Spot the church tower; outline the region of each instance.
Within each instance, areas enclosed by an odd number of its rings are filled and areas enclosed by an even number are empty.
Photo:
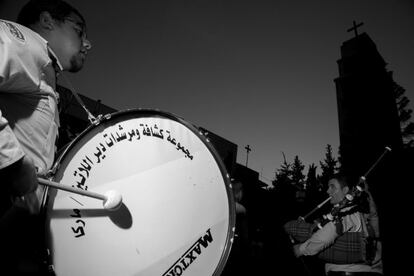
[[[412,185],[412,164],[403,150],[403,144],[396,102],[394,94],[392,73],[386,69],[386,63],[378,51],[374,42],[366,33],[358,34],[357,29],[361,24],[356,25],[354,21],[354,27],[347,31],[355,31],[355,36],[341,45],[341,57],[338,61],[339,77],[335,79],[337,98],[340,139],[340,154],[341,168],[346,175],[357,178],[365,176],[378,210],[380,230],[383,243],[383,252],[384,274],[388,276],[387,272],[394,274],[400,267],[401,261],[400,256],[395,254],[398,250],[394,238],[400,235],[399,230],[393,226],[396,221],[402,221],[406,215],[406,194],[413,195],[405,191]],[[387,153],[381,161],[377,162],[378,158],[387,152],[386,147],[391,147],[391,153]]]
[[[340,138],[340,152],[342,169],[348,174],[355,177],[363,176],[387,146],[398,151],[402,146],[402,140],[395,97],[394,94],[392,73],[386,70],[386,63],[378,51],[375,44],[366,33],[358,34],[357,28],[363,24],[356,25],[354,21],[354,27],[347,31],[355,31],[355,37],[343,43],[341,47],[341,57],[338,61],[339,71],[339,77],[334,80],[336,85]]]

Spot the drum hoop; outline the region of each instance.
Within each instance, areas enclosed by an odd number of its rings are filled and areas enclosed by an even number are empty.
[[[181,117],[169,112],[161,111],[157,109],[135,108],[137,109],[129,109],[104,115],[97,123],[91,124],[86,128],[76,137],[71,141],[57,158],[53,167],[51,177],[52,179],[59,168],[59,165],[68,152],[70,152],[77,143],[88,133],[97,127],[102,123],[104,123],[112,119],[127,115],[127,117],[139,113],[140,117],[147,116],[170,119],[183,125],[191,131],[202,141],[214,158],[219,168],[224,181],[226,190],[229,207],[229,227],[228,227],[226,240],[221,257],[213,275],[220,275],[224,268],[230,254],[234,239],[235,231],[235,218],[236,220],[235,203],[230,178],[224,164],[215,148],[205,136],[202,131],[192,124],[186,121]],[[47,187],[44,194],[43,205],[47,204],[48,187]],[[46,207],[42,216],[46,217]]]

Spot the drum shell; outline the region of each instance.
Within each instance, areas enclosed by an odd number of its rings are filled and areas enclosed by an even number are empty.
[[[112,212],[102,209],[102,202],[81,196],[70,195],[66,192],[49,189],[44,204],[46,219],[46,240],[51,256],[50,261],[58,275],[74,275],[74,268],[79,274],[120,275],[166,275],[170,272],[186,275],[219,275],[225,264],[231,248],[235,227],[235,205],[227,172],[215,149],[196,127],[171,114],[154,110],[135,110],[119,112],[105,116],[99,124],[90,126],[73,141],[57,160],[53,180],[62,184],[103,193],[109,189],[117,189],[123,195],[123,204],[119,211]],[[136,265],[143,262],[147,265]]]

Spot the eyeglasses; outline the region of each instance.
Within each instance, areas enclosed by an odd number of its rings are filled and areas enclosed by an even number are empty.
[[[66,20],[74,24],[74,29],[78,35],[82,40],[86,40],[87,38],[85,25],[77,20],[73,18],[69,17],[65,17],[64,20]]]

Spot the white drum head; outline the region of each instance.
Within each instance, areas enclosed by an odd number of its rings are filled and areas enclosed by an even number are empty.
[[[114,189],[122,195],[123,204],[117,211],[103,210],[102,201],[60,190],[49,189],[46,207],[46,242],[51,254],[51,262],[57,275],[220,275],[228,257],[233,239],[235,222],[234,203],[228,176],[220,159],[206,138],[191,125],[167,113],[149,110],[131,110],[112,114],[98,125],[90,127],[79,136],[58,160],[59,167],[53,181],[103,194]]]

